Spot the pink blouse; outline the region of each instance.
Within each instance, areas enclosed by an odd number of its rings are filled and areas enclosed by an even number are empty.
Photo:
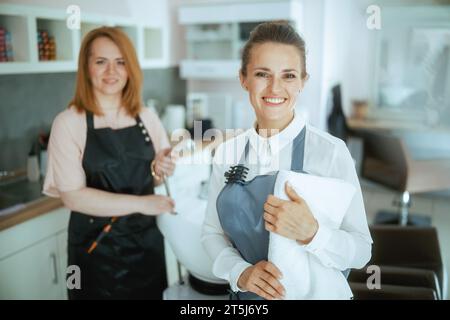
[[[53,122],[48,147],[48,158],[47,171],[43,189],[43,193],[52,197],[59,197],[61,192],[65,192],[78,190],[86,186],[86,180],[85,173],[82,166],[82,161],[86,142],[87,130],[86,117],[85,113],[78,113],[74,107],[70,107],[57,115]],[[139,115],[150,135],[156,152],[170,146],[167,134],[160,120],[157,115],[145,107]],[[102,128],[109,127],[113,129],[120,129],[126,127],[136,125],[135,119],[126,114],[124,108],[118,111],[114,110],[104,110],[104,116],[94,116],[94,128]]]

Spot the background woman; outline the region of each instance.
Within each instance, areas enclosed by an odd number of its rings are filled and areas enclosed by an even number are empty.
[[[60,198],[71,211],[68,235],[68,264],[80,266],[81,272],[81,289],[69,290],[69,299],[160,299],[166,286],[166,278],[163,239],[155,224],[155,215],[174,210],[174,202],[170,198],[154,194],[154,186],[161,182],[158,178],[172,174],[174,166],[166,133],[157,116],[142,106],[141,99],[142,75],[134,48],[126,35],[117,28],[103,27],[91,31],[83,40],[80,51],[75,95],[67,109],[59,114],[53,122],[49,144],[49,164],[44,186],[44,194]],[[99,241],[98,237],[110,223],[110,231]]]

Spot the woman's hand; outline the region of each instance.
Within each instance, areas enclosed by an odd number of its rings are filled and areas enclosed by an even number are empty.
[[[153,216],[168,212],[173,212],[175,204],[173,200],[167,196],[159,195],[147,195],[138,197],[140,201],[139,205],[140,209],[139,212],[145,215],[149,215]]]
[[[244,270],[238,280],[238,288],[252,292],[268,300],[282,299],[285,294],[285,290],[279,281],[282,276],[278,268],[270,262],[266,261],[261,261],[256,264]]]
[[[172,154],[172,148],[167,148],[159,151],[156,155],[154,161],[154,170],[157,176],[161,177],[167,177],[172,175],[174,171],[175,167],[175,163],[178,157],[174,154]]]
[[[282,200],[270,194],[264,205],[264,217],[266,230],[270,231],[291,239],[298,241],[302,244],[307,244],[312,241],[318,229],[318,225],[317,221],[312,214],[306,202],[299,196],[288,182],[286,182],[285,189],[287,194],[291,201]]]

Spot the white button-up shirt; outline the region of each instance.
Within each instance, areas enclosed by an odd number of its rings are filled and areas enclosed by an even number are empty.
[[[229,167],[238,163],[244,151],[246,141],[250,142],[247,164],[249,164],[250,170],[247,181],[255,176],[282,169],[291,170],[292,141],[306,125],[305,144],[303,170],[310,174],[341,179],[354,185],[357,191],[339,229],[335,229],[320,223],[319,228],[314,238],[309,244],[304,246],[307,251],[316,256],[324,266],[341,270],[352,268],[362,268],[370,260],[372,239],[369,232],[361,190],[352,158],[344,142],[305,123],[301,116],[296,116],[284,130],[268,138],[261,137],[254,128],[250,129],[243,133],[225,142],[217,148],[213,162],[213,169],[210,184],[207,209],[202,231],[202,242],[205,249],[213,260],[213,275],[228,281],[233,291],[239,291],[237,283],[242,272],[251,265],[243,258],[224,233],[219,220],[216,208],[216,200],[219,193],[225,185],[224,173],[228,171]]]

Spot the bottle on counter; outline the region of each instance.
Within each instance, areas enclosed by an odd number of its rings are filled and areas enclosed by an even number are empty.
[[[39,160],[40,176],[45,177],[47,169],[48,154],[47,151],[49,137],[49,133],[40,132],[38,140],[39,150]]]
[[[38,159],[38,155],[37,155],[35,146],[33,143],[33,146],[31,150],[28,155],[27,164],[27,176],[29,181],[31,182],[35,182],[39,181],[40,177],[39,163]]]

